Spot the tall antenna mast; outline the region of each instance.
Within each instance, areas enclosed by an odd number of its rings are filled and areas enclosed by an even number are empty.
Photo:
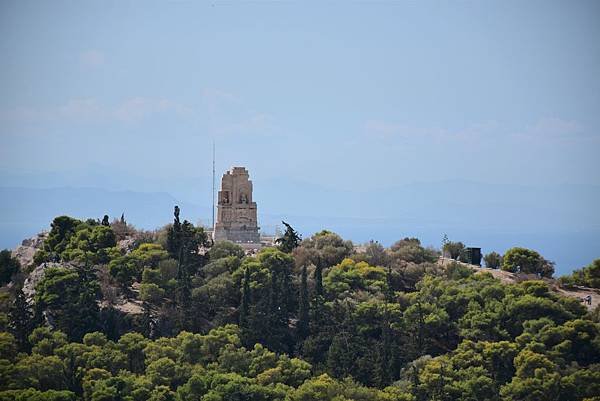
[[[215,223],[215,142],[213,139],[213,153],[212,174],[212,225],[214,231]]]

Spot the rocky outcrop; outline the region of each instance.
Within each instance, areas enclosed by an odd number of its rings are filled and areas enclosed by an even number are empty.
[[[19,262],[22,268],[26,268],[32,264],[34,256],[37,251],[42,248],[44,241],[48,234],[47,232],[42,232],[31,238],[23,240],[21,245],[12,251],[12,256],[16,258]]]
[[[35,292],[35,288],[39,282],[43,279],[46,269],[50,267],[59,267],[64,266],[59,263],[47,262],[48,263],[43,263],[36,267],[27,277],[24,282],[23,287],[23,291],[27,299],[33,299]]]
[[[134,248],[135,244],[135,238],[129,236],[117,242],[117,246],[119,250],[125,253],[129,253]]]

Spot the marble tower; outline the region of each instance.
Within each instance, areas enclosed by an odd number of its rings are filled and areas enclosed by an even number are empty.
[[[252,199],[252,195],[253,187],[247,170],[243,167],[234,167],[223,175],[221,182],[221,188],[218,193],[217,214],[213,235],[214,241],[227,240],[238,243],[251,243],[260,244],[259,228],[257,224],[257,205]]]

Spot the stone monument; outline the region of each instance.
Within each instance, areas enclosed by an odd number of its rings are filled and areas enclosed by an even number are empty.
[[[260,244],[259,228],[257,224],[257,205],[252,199],[252,182],[249,178],[248,171],[243,167],[234,167],[223,175],[221,183],[221,189],[218,193],[217,216],[213,233],[214,241],[227,240],[238,243],[247,243]]]

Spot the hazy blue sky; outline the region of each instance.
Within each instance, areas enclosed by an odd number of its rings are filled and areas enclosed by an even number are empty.
[[[232,164],[247,164],[256,177],[288,176],[332,187],[384,187],[392,183],[462,178],[488,182],[549,183],[600,183],[600,5],[597,1],[439,2],[316,3],[158,2],[53,2],[3,1],[0,6],[0,167],[3,173],[100,169],[101,165],[130,176],[154,176],[165,182],[177,176],[209,176],[210,142],[216,139],[221,170]]]
[[[364,2],[147,2],[1,1],[0,10],[0,179],[4,185],[39,186],[78,186],[167,192],[191,202],[209,205],[211,142],[216,141],[218,173],[235,164],[248,166],[255,183],[295,181],[333,190],[378,189],[386,197],[385,189],[415,182],[468,180],[491,184],[550,186],[569,184],[600,186],[600,3],[596,1]],[[378,215],[378,204],[369,204],[354,214]],[[301,210],[301,204],[291,212],[301,215],[319,215],[318,210]],[[600,224],[583,217],[577,227]],[[566,203],[565,210],[578,208],[576,204]]]

